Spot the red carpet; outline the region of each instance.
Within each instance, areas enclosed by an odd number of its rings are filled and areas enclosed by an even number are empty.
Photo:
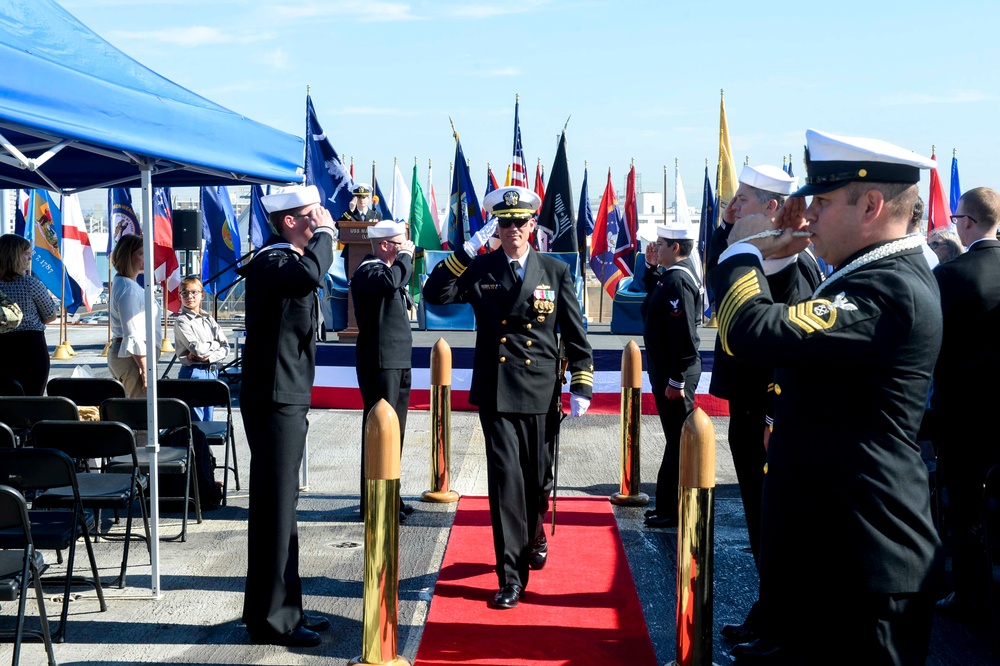
[[[487,607],[497,589],[492,536],[487,498],[463,497],[459,505],[414,666],[439,666],[455,664],[474,664],[494,666],[533,665],[610,665],[656,666],[656,659],[610,504],[605,498],[561,498],[558,502],[556,537],[549,536],[549,562],[543,571],[532,571],[526,592],[517,609],[500,611]]]

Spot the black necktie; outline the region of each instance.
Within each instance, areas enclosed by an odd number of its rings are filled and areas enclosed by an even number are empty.
[[[519,275],[519,269],[520,265],[518,261],[515,260],[510,262],[510,267],[515,286],[519,286],[521,283],[521,279]]]

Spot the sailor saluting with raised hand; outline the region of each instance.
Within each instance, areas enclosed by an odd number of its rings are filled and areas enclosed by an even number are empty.
[[[483,206],[496,218],[436,267],[423,286],[423,296],[429,304],[472,303],[478,329],[469,401],[478,407],[486,444],[489,497],[499,588],[491,605],[505,610],[516,606],[527,583],[529,569],[544,566],[548,548],[539,524],[546,510],[547,498],[544,491],[551,481],[550,451],[558,433],[562,371],[559,362],[559,339],[561,335],[570,370],[571,417],[581,416],[588,408],[593,387],[593,359],[567,263],[531,250],[529,242],[540,197],[524,187],[505,187],[486,195]],[[499,225],[501,248],[483,256],[477,254]]]
[[[940,544],[931,519],[927,473],[916,439],[942,337],[938,287],[921,253],[922,238],[906,234],[922,169],[934,167],[934,161],[882,141],[807,131],[806,184],[791,196],[774,219],[752,215],[735,223],[729,245],[710,277],[718,297],[719,331],[723,353],[775,365],[775,412],[763,487],[760,554],[761,599],[767,633],[758,640],[732,649],[738,660],[782,659],[788,663],[851,663],[860,657],[872,663],[924,664],[928,648]],[[817,254],[838,268],[807,300],[789,305],[773,302],[760,261],[797,252],[811,241]],[[831,639],[813,646],[817,626]]]

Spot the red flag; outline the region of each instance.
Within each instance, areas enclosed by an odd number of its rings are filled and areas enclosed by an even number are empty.
[[[627,232],[628,245],[624,247],[620,242],[615,256],[623,262],[623,269],[629,271],[634,264],[635,254],[638,248],[638,216],[637,207],[636,174],[633,162],[627,177],[624,210],[625,225]]]
[[[178,291],[181,279],[178,260],[172,246],[172,211],[168,188],[154,188],[153,217],[154,234],[153,238],[154,250],[154,281],[161,283],[166,282],[167,298],[167,308],[172,312],[180,312],[181,304]]]
[[[935,229],[948,229],[952,212],[945,197],[941,180],[939,177],[937,168],[932,168],[930,176],[930,186],[928,202],[928,222],[927,229],[928,237]],[[936,155],[932,153],[932,159],[936,161]]]
[[[519,186],[527,188],[528,186],[526,161],[524,157],[521,134],[519,123],[519,105],[518,98],[516,95],[515,108],[514,131],[513,154],[511,167],[512,173],[510,183],[511,186]]]
[[[624,277],[632,274],[631,268],[620,263],[615,251],[619,243],[625,240],[627,234],[620,233],[624,224],[624,217],[612,184],[611,171],[609,167],[607,183],[602,197],[593,232],[590,264],[593,271],[609,295],[614,296],[618,282]]]
[[[536,215],[540,212],[544,198],[544,176],[541,165],[539,160],[536,166],[536,171],[534,183],[534,191],[539,197],[539,205],[536,211]]]

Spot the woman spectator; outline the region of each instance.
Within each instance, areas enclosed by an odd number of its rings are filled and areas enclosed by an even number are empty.
[[[112,341],[108,356],[108,367],[113,377],[122,382],[128,397],[145,397],[147,384],[146,332],[143,288],[139,286],[135,279],[143,271],[144,263],[143,237],[133,234],[125,234],[118,241],[111,255],[112,264],[117,274],[112,281],[109,308]],[[158,348],[160,341],[160,326],[153,325],[156,337],[154,346]],[[155,299],[153,305],[153,322],[158,320],[158,308]]]
[[[19,383],[24,395],[41,396],[47,383],[50,367],[49,352],[45,337],[45,325],[56,320],[58,316],[58,305],[42,282],[35,276],[28,274],[32,258],[32,248],[27,240],[17,235],[5,234],[0,237],[0,290],[21,308],[23,315],[22,322],[16,329],[0,335],[0,356],[4,361],[0,366],[0,382],[8,393],[17,391],[14,382]]]
[[[214,318],[201,308],[204,296],[203,282],[197,276],[188,276],[181,281],[180,292],[183,307],[181,313],[174,321],[174,334],[178,360],[181,365],[178,375],[179,379],[218,379],[218,364],[229,354],[229,344],[224,332]],[[213,407],[192,407],[192,421],[213,421]]]
[[[959,256],[966,251],[957,233],[944,229],[939,229],[932,232],[929,237],[928,242],[929,247],[935,252],[939,259],[940,263],[944,263]]]

